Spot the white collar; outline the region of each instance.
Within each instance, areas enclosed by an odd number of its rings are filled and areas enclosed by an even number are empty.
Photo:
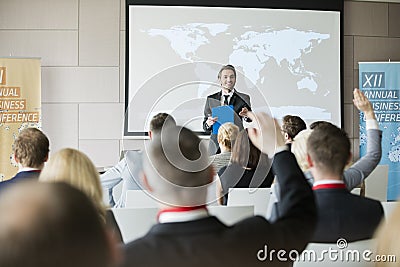
[[[343,184],[345,183],[341,180],[337,180],[327,179],[328,180],[324,180],[316,181],[314,182],[313,186],[316,186],[324,184]]]
[[[18,173],[23,172],[32,171],[36,171],[40,170],[40,169],[28,167],[23,167],[19,169],[18,172]]]
[[[232,97],[235,90],[234,88],[227,94],[226,95],[222,89],[221,90],[221,95],[223,96],[227,96]]]
[[[199,209],[187,211],[181,211],[177,212],[171,211],[162,211],[159,215],[158,220],[161,224],[162,223],[183,222],[196,220],[207,217],[209,216],[208,212],[206,208],[201,208],[203,209]]]

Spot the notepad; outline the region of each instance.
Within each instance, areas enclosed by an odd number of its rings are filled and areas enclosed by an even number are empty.
[[[234,122],[234,113],[233,106],[231,105],[223,105],[225,106],[221,106],[213,108],[212,109],[212,117],[216,117],[218,118],[214,125],[213,126],[213,134],[218,134],[218,130],[221,125],[227,122]]]

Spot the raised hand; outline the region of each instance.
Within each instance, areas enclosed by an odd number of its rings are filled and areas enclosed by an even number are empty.
[[[364,113],[366,117],[366,119],[375,119],[375,114],[371,103],[365,95],[357,88],[355,88],[353,92],[354,100],[353,98],[353,103],[356,108],[360,111]]]
[[[248,111],[247,114],[250,119],[252,119],[252,123],[254,124],[254,128],[248,128],[249,137],[254,145],[264,153],[271,157],[275,154],[275,148],[285,145],[285,141],[283,135],[281,134],[280,127],[277,121],[273,118],[267,114],[263,112],[259,113],[255,113]]]

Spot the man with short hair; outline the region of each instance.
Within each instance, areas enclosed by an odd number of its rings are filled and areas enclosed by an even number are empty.
[[[287,115],[283,117],[282,122],[282,126],[281,128],[285,138],[286,142],[289,146],[290,147],[296,135],[301,131],[307,128],[305,123],[299,116],[291,115]]]
[[[250,96],[246,94],[239,92],[235,89],[236,79],[237,75],[234,66],[230,65],[222,66],[217,76],[221,87],[221,91],[208,96],[206,102],[204,109],[203,129],[207,134],[211,134],[210,139],[209,152],[211,156],[218,152],[218,147],[217,134],[213,133],[213,125],[218,121],[218,117],[212,117],[212,109],[219,106],[228,105],[232,105],[234,112],[234,124],[238,126],[240,130],[243,129],[242,118],[247,120],[247,112],[251,111]]]
[[[14,157],[15,161],[18,165],[19,170],[16,175],[9,180],[0,183],[0,191],[12,184],[31,179],[36,179],[40,176],[40,171],[43,169],[44,165],[48,158],[49,150],[49,141],[47,137],[43,132],[36,128],[26,128],[21,131],[15,141],[13,147]]]
[[[120,208],[125,207],[126,195],[126,190],[141,190],[142,188],[137,177],[141,169],[141,156],[142,152],[138,150],[126,151],[123,159],[115,166],[111,168],[101,175],[100,176],[102,187],[108,191],[110,205],[115,208]],[[150,122],[150,125],[148,133],[150,140],[163,129],[163,127],[173,126],[177,125],[175,119],[170,115],[166,113],[159,113],[154,116]],[[117,202],[114,201],[113,192],[114,187],[118,185],[121,182],[123,182],[121,195],[117,201]]]
[[[90,200],[81,192],[64,183],[42,183],[30,181],[21,183],[17,186],[13,185],[0,195],[0,266],[5,267],[87,267],[91,266],[102,267],[113,267],[118,263],[120,255],[116,243],[109,237],[104,225],[97,211]]]
[[[307,150],[308,154],[307,158],[314,181],[313,189],[315,194],[318,214],[317,227],[311,242],[321,242],[325,243],[336,242],[339,238],[343,238],[350,242],[359,240],[372,238],[374,231],[379,224],[383,216],[383,209],[381,203],[378,201],[351,194],[347,189],[342,177],[345,166],[351,160],[350,142],[345,132],[332,124],[322,124],[313,130],[307,142]]]
[[[314,230],[315,216],[315,207],[312,192],[306,181],[293,156],[284,144],[283,135],[275,135],[276,127],[273,120],[265,113],[256,117],[250,113],[251,119],[259,122],[262,130],[249,129],[252,142],[264,153],[275,156],[272,166],[281,183],[283,199],[281,203],[284,215],[272,225],[264,217],[256,216],[241,221],[229,227],[225,225],[215,217],[209,215],[206,207],[207,187],[212,181],[215,173],[208,159],[208,153],[202,141],[191,131],[183,127],[171,127],[166,129],[149,144],[143,166],[143,183],[148,190],[159,202],[158,222],[145,236],[126,245],[125,250],[125,266],[175,266],[206,266],[210,267],[231,266],[265,266],[269,264],[273,266],[291,266],[291,261],[280,261],[275,252],[285,250],[287,254],[293,249],[302,252]],[[269,144],[264,146],[264,141]]]

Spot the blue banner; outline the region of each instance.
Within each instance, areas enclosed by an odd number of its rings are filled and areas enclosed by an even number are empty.
[[[382,157],[380,164],[389,166],[389,171],[387,195],[389,201],[393,200],[397,200],[400,195],[400,103],[399,99],[400,95],[400,62],[382,62],[380,63],[359,63],[359,87],[369,99],[373,106],[380,128],[383,132],[382,147]],[[366,131],[364,114],[360,113],[360,157],[365,155],[367,149],[366,142]]]

